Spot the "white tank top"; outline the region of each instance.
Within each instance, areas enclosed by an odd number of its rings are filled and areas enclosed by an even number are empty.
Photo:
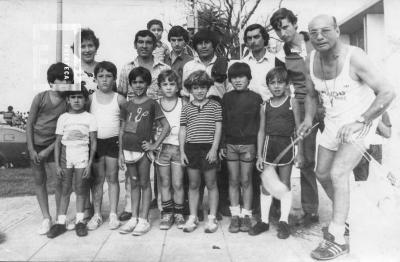
[[[314,83],[316,91],[319,92],[326,110],[326,120],[334,120],[343,123],[351,122],[355,120],[368,109],[375,98],[375,95],[372,89],[368,87],[365,83],[353,80],[350,75],[350,60],[352,52],[355,48],[350,46],[346,55],[343,67],[341,71],[335,79],[327,80],[323,80],[315,76],[314,71],[314,64],[315,50],[312,51],[310,55],[310,74],[311,78]]]
[[[104,139],[114,137],[119,135],[120,113],[120,109],[118,103],[118,94],[114,92],[114,96],[111,102],[107,104],[102,104],[97,101],[97,91],[93,94],[91,103],[90,112],[96,117],[98,128],[97,138]]]
[[[182,99],[180,98],[179,97],[175,106],[172,110],[168,111],[167,111],[163,108],[161,104],[161,100],[158,100],[158,101],[165,116],[169,123],[170,127],[170,132],[168,136],[164,139],[163,144],[169,144],[179,146],[179,139],[178,134],[179,136],[180,123],[180,119],[182,108]]]

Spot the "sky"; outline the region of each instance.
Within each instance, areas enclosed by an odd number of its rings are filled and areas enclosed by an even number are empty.
[[[0,0],[0,25],[2,32],[0,39],[0,70],[1,88],[0,111],[5,110],[8,105],[13,105],[16,110],[23,111],[28,111],[32,100],[35,94],[47,88],[46,79],[46,71],[49,65],[55,61],[55,31],[51,28],[46,29],[46,25],[56,23],[56,0]],[[119,70],[126,63],[132,61],[135,54],[133,46],[133,39],[135,32],[145,28],[147,22],[154,17],[163,21],[166,29],[175,24],[185,25],[188,7],[184,0],[116,0],[112,1],[104,0],[64,0],[63,11],[63,23],[70,25],[78,24],[93,29],[100,40],[100,45],[96,61],[108,60],[114,62]],[[306,30],[308,22],[312,17],[327,10],[341,20],[370,0],[283,0],[282,6],[293,10],[298,16],[299,30]],[[262,0],[250,23],[257,22],[263,24],[277,7],[280,0]],[[69,47],[73,41],[73,31],[67,29],[63,41],[63,53],[65,62],[71,62],[74,58]],[[166,41],[166,32],[162,37]]]

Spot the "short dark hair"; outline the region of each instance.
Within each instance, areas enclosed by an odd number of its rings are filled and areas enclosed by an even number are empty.
[[[254,24],[250,25],[245,29],[243,39],[245,44],[247,42],[246,40],[247,34],[250,30],[251,31],[258,29],[260,30],[260,33],[262,37],[264,40],[264,46],[267,46],[270,38],[268,33],[266,29],[262,25],[258,24]]]
[[[8,108],[8,111],[12,111],[13,110],[13,106],[9,105],[11,106],[8,106],[7,110]]]
[[[113,76],[116,80],[117,76],[117,70],[116,66],[112,62],[106,61],[102,61],[97,64],[94,69],[94,75],[96,78],[101,69],[105,70],[112,73]]]
[[[169,30],[168,37],[168,41],[170,41],[170,38],[173,37],[181,37],[181,35],[186,43],[189,41],[189,35],[188,31],[183,28],[184,27],[178,26],[174,26]]]
[[[268,85],[269,82],[275,78],[276,78],[279,80],[284,80],[286,83],[287,84],[289,83],[289,79],[287,70],[283,67],[279,66],[274,68],[273,68],[267,73],[266,78],[266,84]]]
[[[304,41],[307,42],[310,40],[310,37],[308,32],[304,31],[300,31],[299,34],[303,35]]]
[[[175,71],[170,69],[166,69],[166,70],[161,71],[159,75],[158,74],[157,82],[158,86],[161,86],[161,83],[166,80],[171,81],[175,81],[177,84],[178,87],[180,82],[180,78],[178,75]]]
[[[88,99],[89,95],[89,91],[83,86],[82,85],[80,90],[69,91],[65,91],[63,95],[66,99],[67,98],[72,95],[82,94],[86,100]]]
[[[291,10],[285,8],[281,8],[276,11],[275,11],[270,19],[270,23],[274,30],[278,30],[281,25],[281,20],[286,19],[293,25],[297,23],[297,18]]]
[[[130,72],[128,76],[129,84],[131,84],[133,80],[134,80],[138,77],[142,77],[142,79],[149,85],[147,86],[151,85],[152,79],[152,78],[151,74],[149,70],[143,67],[139,66],[140,67],[133,68]]]
[[[140,36],[141,37],[147,37],[147,36],[151,37],[153,42],[153,46],[155,47],[157,43],[157,40],[155,36],[151,31],[147,30],[141,30],[137,32],[135,36],[134,43],[135,44],[137,44],[137,42]]]
[[[199,70],[192,72],[186,79],[184,82],[184,86],[189,90],[191,90],[194,85],[205,86],[206,86],[208,90],[213,84],[214,82],[210,76],[203,70]]]
[[[147,23],[147,29],[150,30],[150,28],[154,25],[160,25],[163,30],[163,24],[160,20],[156,19],[153,19],[151,20]]]
[[[228,70],[228,78],[230,82],[232,78],[237,77],[245,76],[250,80],[252,79],[251,70],[248,64],[243,62],[236,62],[230,66]]]
[[[192,40],[193,42],[193,46],[196,50],[197,43],[198,44],[204,41],[210,41],[215,49],[216,45],[217,47],[218,41],[216,33],[217,32],[207,29],[201,29],[196,33],[195,33]]]
[[[48,68],[47,73],[47,79],[48,83],[52,83],[51,84],[55,82],[55,80],[61,80],[61,81],[65,80],[71,83],[74,83],[74,74],[72,68],[65,64],[61,62],[60,62],[53,64]]]

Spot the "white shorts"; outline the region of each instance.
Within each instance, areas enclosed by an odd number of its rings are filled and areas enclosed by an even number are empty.
[[[133,164],[137,162],[143,157],[145,153],[144,152],[140,152],[134,151],[123,150],[124,157],[125,159],[125,163],[128,164]]]
[[[89,154],[89,149],[88,145],[66,146],[62,145],[61,160],[61,166],[64,168],[86,168],[88,164]]]
[[[325,126],[324,130],[319,138],[319,145],[323,146],[323,147],[333,151],[337,151],[341,142],[337,137],[338,130],[344,125],[353,121],[346,122],[329,119],[325,118],[324,122]],[[353,142],[363,146],[364,148],[368,148],[371,143],[372,143],[375,132],[377,127],[378,121],[373,121],[367,133],[361,138],[357,138],[360,132],[353,134]]]

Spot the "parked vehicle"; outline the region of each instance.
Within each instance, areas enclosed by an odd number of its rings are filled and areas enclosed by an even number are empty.
[[[0,166],[6,166],[24,167],[29,166],[30,161],[29,160],[29,154],[27,149],[26,140],[26,131],[15,127],[12,127],[8,125],[0,124]]]

